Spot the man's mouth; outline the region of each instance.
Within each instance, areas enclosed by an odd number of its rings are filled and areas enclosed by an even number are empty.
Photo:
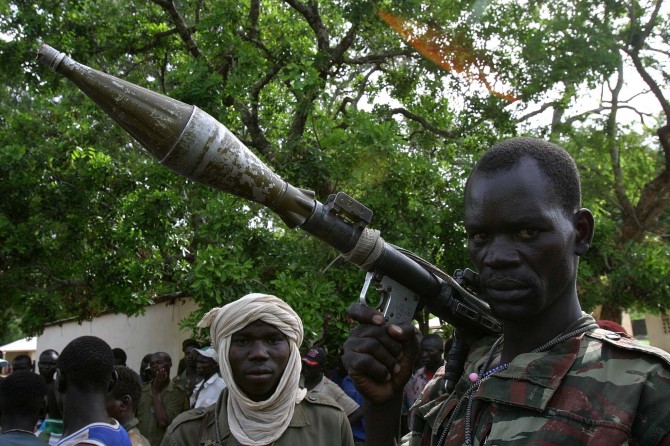
[[[494,301],[505,301],[510,302],[527,297],[532,287],[524,280],[513,278],[497,278],[493,277],[484,281],[485,293],[487,299]]]
[[[246,375],[254,377],[262,377],[266,376],[271,375],[273,374],[273,370],[271,368],[265,367],[257,367],[246,370]]]
[[[523,281],[518,279],[512,278],[494,278],[485,279],[484,284],[488,290],[495,290],[504,291],[520,289],[525,289],[529,286]]]

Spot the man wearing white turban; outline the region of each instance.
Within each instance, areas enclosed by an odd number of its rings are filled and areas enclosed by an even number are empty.
[[[301,357],[299,350],[303,337],[302,321],[290,306],[275,296],[253,293],[220,308],[214,308],[203,317],[198,326],[209,327],[212,344],[218,352],[221,375],[228,386],[221,394],[216,404],[205,408],[192,409],[178,416],[167,429],[162,446],[223,446],[244,445],[257,446],[332,445],[353,446],[353,438],[347,416],[332,399],[299,388]]]

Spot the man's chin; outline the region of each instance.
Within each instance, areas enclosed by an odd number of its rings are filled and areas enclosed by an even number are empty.
[[[517,323],[527,323],[533,316],[533,314],[526,306],[506,305],[491,305],[491,311],[494,316],[501,321]]]

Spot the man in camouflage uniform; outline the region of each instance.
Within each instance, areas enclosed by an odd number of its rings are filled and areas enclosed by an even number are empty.
[[[212,309],[197,326],[202,327],[210,326],[210,336],[218,354],[218,361],[222,377],[228,385],[221,393],[215,405],[190,410],[177,417],[167,431],[161,446],[221,446],[256,445],[291,446],[299,445],[342,446],[353,446],[353,436],[345,413],[333,400],[324,395],[309,392],[299,387],[301,357],[298,349],[303,337],[302,323],[298,315],[284,302],[273,296],[262,294],[250,294],[221,308]]]
[[[640,445],[670,444],[670,355],[658,349],[647,347],[626,336],[599,328],[593,318],[580,310],[576,284],[578,258],[587,252],[593,237],[594,221],[591,212],[581,207],[580,180],[573,159],[558,146],[530,138],[517,138],[494,145],[479,161],[465,186],[465,221],[470,255],[480,275],[480,292],[504,327],[501,339],[482,338],[472,346],[464,372],[453,393],[444,392],[444,374],[439,372],[413,407],[417,420],[402,442],[409,445],[532,444],[607,445],[623,444]],[[398,435],[383,428],[398,417],[402,385],[407,380],[417,348],[411,325],[385,327],[379,314],[364,306],[352,306],[349,313],[363,325],[353,330],[345,347],[345,362],[355,382],[370,404],[364,404],[368,445],[391,445]],[[427,303],[430,311],[439,316],[442,310]]]

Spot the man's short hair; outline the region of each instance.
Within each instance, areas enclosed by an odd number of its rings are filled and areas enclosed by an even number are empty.
[[[182,351],[191,346],[195,348],[200,348],[200,344],[197,340],[190,338],[186,339],[182,342]]]
[[[55,350],[51,349],[47,349],[42,352],[41,351],[40,357],[47,355],[56,354],[54,355],[58,356],[58,352]]]
[[[120,348],[115,348],[111,351],[113,351],[114,360],[115,365],[126,365],[127,357],[127,356],[124,350]]]
[[[71,341],[63,350],[57,361],[58,368],[65,376],[67,385],[72,385],[84,392],[102,391],[106,393],[109,386],[113,368],[114,359],[111,347],[103,340],[94,336],[81,336]]]
[[[439,343],[443,348],[444,344],[444,340],[440,335],[432,333],[423,336],[422,341],[421,339],[421,344],[430,342]]]
[[[34,371],[34,365],[31,357],[25,354],[20,354],[15,357],[12,362],[12,367],[15,371],[16,369],[15,363],[16,364],[20,362],[25,362],[28,364],[28,368],[26,370]],[[23,370],[24,369],[19,369],[19,371]]]
[[[41,375],[28,371],[19,371],[11,374],[5,379],[0,382],[0,412],[19,416],[23,418],[34,417],[36,421],[41,409],[44,398],[47,393],[47,387],[45,379]]]
[[[118,373],[118,378],[116,383],[110,392],[114,399],[120,400],[122,398],[126,395],[130,396],[132,401],[133,407],[137,410],[138,405],[141,394],[141,387],[139,375],[133,370],[126,366],[117,365],[113,368]]]
[[[524,157],[530,157],[537,162],[542,172],[546,174],[553,187],[553,193],[566,213],[571,214],[581,207],[581,185],[578,171],[574,160],[569,153],[558,145],[536,138],[520,137],[502,141],[492,146],[477,162],[466,184],[466,189],[471,178],[476,174],[488,174],[499,171],[512,169]]]
[[[168,353],[164,352],[156,352],[152,354],[152,358],[154,356],[161,356],[163,360],[164,360],[172,364],[172,359],[170,355]]]

